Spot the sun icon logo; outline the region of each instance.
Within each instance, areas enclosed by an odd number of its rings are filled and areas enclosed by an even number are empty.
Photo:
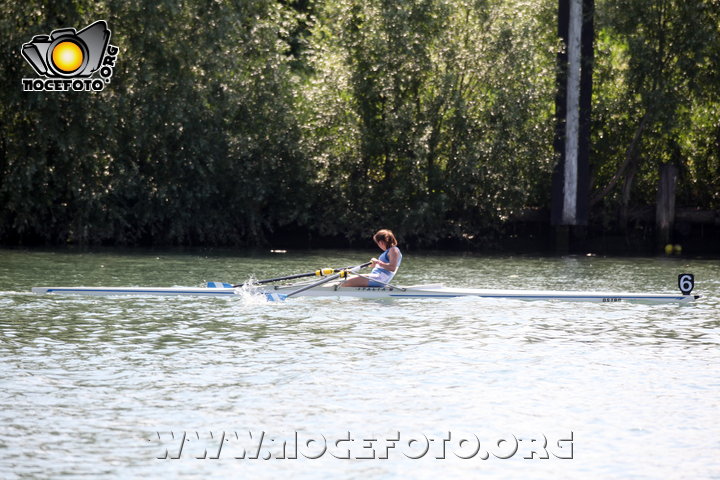
[[[80,46],[76,43],[72,41],[64,41],[55,46],[52,52],[52,64],[59,70],[66,73],[74,73],[82,66],[85,56]]]

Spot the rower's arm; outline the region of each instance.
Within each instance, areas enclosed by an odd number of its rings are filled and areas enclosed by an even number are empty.
[[[395,272],[398,266],[399,255],[397,247],[393,247],[388,251],[389,262],[383,262],[377,259],[373,258],[374,264],[382,268],[391,272]]]

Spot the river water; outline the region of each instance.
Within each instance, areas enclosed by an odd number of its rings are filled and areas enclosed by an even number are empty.
[[[518,257],[406,252],[397,284],[441,283],[464,287],[675,292],[678,273],[694,272],[699,301],[691,305],[578,304],[555,302],[529,302],[473,298],[383,300],[298,298],[274,304],[252,296],[233,298],[72,297],[32,295],[29,288],[42,285],[87,286],[200,286],[208,280],[237,281],[361,263],[377,251],[319,251],[278,254],[223,252],[94,252],[0,250],[0,478],[183,478],[417,478],[720,478],[720,261],[678,258]]]

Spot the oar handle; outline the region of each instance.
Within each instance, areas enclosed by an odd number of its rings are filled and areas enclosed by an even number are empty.
[[[315,276],[323,276],[348,270],[358,267],[355,266],[350,267],[340,268],[323,268],[310,272],[279,277],[260,280],[251,283],[258,285],[293,279]],[[246,283],[233,285],[232,288],[240,288],[246,285]],[[359,266],[361,268],[368,266],[372,262],[368,262]]]
[[[337,278],[343,275],[343,273],[347,274],[347,272],[353,269],[362,268],[369,266],[372,262],[368,262],[363,264],[339,270],[339,273],[329,276],[324,279],[306,286],[305,286],[287,294],[285,297],[287,298],[310,289],[321,285]]]
[[[347,267],[343,269],[336,269],[336,272],[345,271],[351,271],[352,269],[359,268],[361,269],[371,265],[372,262],[366,262],[366,263],[356,266]]]
[[[310,272],[267,279],[259,280],[252,282],[255,286],[256,285],[271,283],[281,281],[307,277],[314,276],[319,276],[330,275],[342,269],[324,268]],[[245,283],[231,286],[234,288],[238,288],[242,287],[247,284]]]

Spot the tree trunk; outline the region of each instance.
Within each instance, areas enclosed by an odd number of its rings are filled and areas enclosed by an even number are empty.
[[[637,171],[638,161],[638,156],[636,153],[630,160],[626,172],[622,188],[620,218],[620,229],[623,233],[627,233],[627,226],[629,215],[629,204],[635,175]]]
[[[634,171],[631,175],[624,172],[629,169],[634,169],[633,164],[637,162],[637,158],[639,155],[639,146],[641,142],[644,131],[646,127],[649,115],[645,113],[637,127],[632,140],[625,153],[625,158],[623,162],[616,172],[613,177],[602,191],[592,197],[591,202],[591,207],[604,198],[617,184],[621,178],[625,177],[625,184],[623,187],[623,198],[625,198],[625,190],[631,186],[632,182],[631,178],[628,186],[628,177],[633,177],[634,177]],[[626,194],[629,196],[629,192]]]
[[[657,242],[661,247],[671,242],[671,234],[673,227],[675,216],[675,193],[678,173],[678,169],[675,165],[669,164],[660,165],[660,177],[657,195],[656,214]]]

